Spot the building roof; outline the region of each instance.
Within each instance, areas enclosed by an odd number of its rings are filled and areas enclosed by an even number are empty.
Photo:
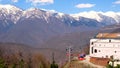
[[[120,38],[120,33],[100,33],[96,35],[96,38]]]

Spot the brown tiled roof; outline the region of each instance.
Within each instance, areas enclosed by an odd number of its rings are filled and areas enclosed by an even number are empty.
[[[95,37],[98,38],[120,38],[120,33],[100,33]]]

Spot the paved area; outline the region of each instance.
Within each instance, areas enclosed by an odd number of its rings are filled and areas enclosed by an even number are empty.
[[[74,60],[69,63],[68,63],[63,67],[66,68],[107,68],[102,66],[101,66],[93,64],[94,63],[89,62],[90,59],[88,55],[87,57],[86,55],[85,60],[81,61],[77,60]]]
[[[82,62],[83,63],[91,66],[97,68],[106,68],[106,67],[93,64],[94,63],[89,62],[90,58],[88,54],[85,58],[87,60],[79,61],[80,64]]]

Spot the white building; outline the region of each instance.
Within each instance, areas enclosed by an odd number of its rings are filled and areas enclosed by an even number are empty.
[[[90,54],[90,57],[95,57],[98,58],[96,57],[101,58],[110,58],[112,55],[114,59],[119,59],[120,61],[120,33],[99,33],[96,37],[96,38],[90,40],[90,52],[89,50]]]

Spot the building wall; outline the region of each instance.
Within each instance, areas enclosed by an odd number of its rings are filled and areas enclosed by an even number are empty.
[[[120,39],[91,39],[90,42],[90,56],[93,57],[106,58],[111,58],[109,57],[113,55],[114,59],[120,59]]]

